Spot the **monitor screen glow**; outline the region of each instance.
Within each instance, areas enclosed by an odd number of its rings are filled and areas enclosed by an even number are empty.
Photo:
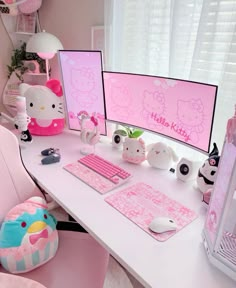
[[[145,75],[124,73],[111,72],[103,71],[106,114],[108,120],[154,132],[189,145],[205,153],[209,152],[211,136],[217,92],[217,86],[201,83],[183,80],[166,78],[162,77]]]
[[[102,55],[101,51],[68,50],[60,50],[58,53],[59,60],[61,68],[62,79],[66,104],[68,125],[71,130],[81,130],[80,124],[77,115],[83,111],[86,111],[89,115],[94,116],[98,119],[98,123],[101,134],[106,135],[105,113],[103,84],[102,75]]]

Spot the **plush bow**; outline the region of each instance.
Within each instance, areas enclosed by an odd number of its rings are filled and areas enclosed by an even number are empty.
[[[39,239],[44,238],[48,238],[48,231],[49,230],[45,229],[40,233],[38,234],[34,234],[29,237],[30,242],[33,246]]]
[[[55,94],[60,97],[61,96],[63,95],[62,87],[60,83],[61,82],[55,79],[51,79],[46,82],[46,87],[47,87]]]

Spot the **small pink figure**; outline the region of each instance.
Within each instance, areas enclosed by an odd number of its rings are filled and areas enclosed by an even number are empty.
[[[210,200],[212,192],[213,189],[211,188],[209,189],[205,192],[203,194],[203,200],[202,201],[208,205],[209,205]]]
[[[208,222],[208,227],[211,232],[214,232],[215,230],[215,229],[217,222],[217,216],[215,211],[213,210],[212,210],[209,215]]]

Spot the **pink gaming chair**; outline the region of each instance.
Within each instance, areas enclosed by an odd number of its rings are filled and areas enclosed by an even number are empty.
[[[55,257],[47,263],[40,267],[28,273],[20,274],[23,277],[37,281],[40,283],[38,287],[46,286],[46,288],[62,288],[66,287],[73,288],[102,288],[104,281],[109,258],[109,255],[104,248],[99,245],[88,233],[83,232],[63,231],[59,231],[60,242],[59,248]],[[16,205],[33,196],[42,196],[41,192],[28,174],[23,165],[21,160],[18,141],[15,135],[4,127],[0,125],[0,224],[4,217],[9,210]],[[2,272],[7,273],[0,264],[0,283]],[[72,225],[80,225],[77,223],[68,223]],[[25,285],[24,287],[29,287]]]

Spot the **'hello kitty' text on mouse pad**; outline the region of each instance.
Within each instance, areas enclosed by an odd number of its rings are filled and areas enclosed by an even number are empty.
[[[136,224],[146,232],[159,241],[164,241],[171,237],[195,219],[197,218],[197,214],[195,212],[176,201],[170,198],[164,194],[154,189],[150,186],[144,183],[138,183],[134,185],[123,190],[117,192],[105,198],[105,201],[115,208],[121,213],[129,219]],[[178,228],[174,231],[170,231],[162,233],[155,233],[151,231],[148,227],[150,223],[154,218],[159,216],[164,217],[168,217],[174,220]]]

